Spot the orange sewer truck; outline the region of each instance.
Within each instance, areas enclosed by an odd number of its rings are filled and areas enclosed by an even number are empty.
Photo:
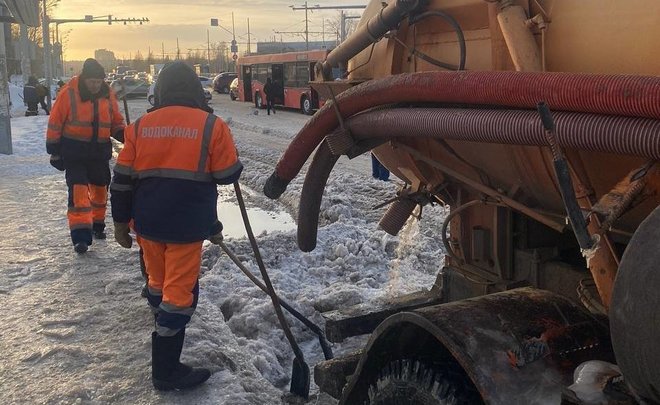
[[[313,86],[328,101],[291,142],[264,188],[265,195],[277,199],[312,154],[299,207],[298,244],[303,251],[315,249],[320,205],[326,180],[339,156],[353,157],[371,150],[405,185],[393,198],[379,225],[393,236],[426,204],[441,202],[451,207],[437,236],[445,245],[446,257],[438,257],[438,280],[429,290],[394,300],[384,308],[348,308],[325,314],[328,340],[370,333],[368,344],[358,353],[318,364],[314,374],[319,387],[345,404],[517,404],[660,403],[660,175],[657,161],[660,155],[660,3],[656,0],[374,0],[369,3],[355,32],[316,65]],[[612,371],[593,383],[598,403],[573,386],[574,374],[600,367]],[[332,72],[338,68],[345,74],[342,80],[334,80]]]

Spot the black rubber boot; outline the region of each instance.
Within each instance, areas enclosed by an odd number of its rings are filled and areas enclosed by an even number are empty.
[[[92,228],[94,238],[100,240],[106,239],[107,237],[106,233],[104,232],[105,226],[105,224],[99,223],[94,223],[93,226],[93,230]]]
[[[188,389],[201,384],[207,380],[211,374],[209,370],[204,368],[193,368],[179,362],[185,336],[185,327],[175,335],[170,337],[159,336],[156,332],[152,332],[152,383],[157,390],[163,391]]]
[[[79,242],[74,245],[74,249],[76,253],[81,254],[82,254],[88,251],[88,247],[87,243],[83,242]]]

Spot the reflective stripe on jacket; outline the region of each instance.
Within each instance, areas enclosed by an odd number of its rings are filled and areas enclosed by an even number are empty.
[[[92,100],[82,101],[79,89],[80,82],[78,77],[74,77],[59,93],[49,117],[47,136],[47,153],[54,155],[60,155],[64,158],[87,159],[110,159],[112,150],[110,141],[110,137],[125,127],[124,120],[119,110],[117,100],[112,90],[108,88],[108,94]]]
[[[136,232],[144,238],[162,242],[186,243],[203,240],[219,231],[216,184],[230,184],[238,179],[243,167],[240,161],[229,129],[223,121],[214,115],[195,108],[179,106],[169,106],[148,113],[126,128],[124,148],[120,153],[115,166],[111,190],[112,213],[114,221],[126,223],[133,219]]]

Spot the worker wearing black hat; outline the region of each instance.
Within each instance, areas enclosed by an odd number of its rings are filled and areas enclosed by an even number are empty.
[[[103,67],[93,58],[85,60],[82,72],[61,89],[51,112],[47,132],[46,146],[51,165],[65,173],[68,190],[68,219],[72,242],[77,253],[84,253],[92,243],[92,236],[98,239],[105,239],[105,218],[108,186],[110,182],[109,161],[112,155],[111,136],[123,143],[124,120],[120,112],[115,94],[104,81],[105,75]]]

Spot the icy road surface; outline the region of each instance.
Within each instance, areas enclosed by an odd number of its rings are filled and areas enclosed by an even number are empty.
[[[70,243],[66,217],[67,192],[63,174],[50,167],[45,150],[46,116],[22,117],[15,110],[12,120],[14,155],[0,155],[0,309],[3,321],[0,330],[0,404],[106,404],[275,404],[284,403],[335,404],[327,395],[319,395],[312,376],[312,395],[306,403],[288,395],[293,354],[275,318],[269,299],[242,274],[216,246],[204,246],[200,303],[188,328],[182,360],[194,366],[209,366],[213,374],[208,382],[194,391],[157,393],[150,383],[150,337],[153,319],[140,293],[143,283],[139,270],[137,249],[123,249],[114,242],[110,217],[107,241],[96,241],[86,255],[76,255]],[[389,296],[430,288],[441,265],[443,252],[436,234],[445,209],[438,207],[425,209],[422,222],[410,221],[398,237],[392,237],[377,229],[377,222],[386,208],[374,211],[371,207],[394,195],[399,181],[381,182],[371,178],[369,155],[350,160],[342,156],[330,178],[322,204],[318,248],[309,254],[297,250],[295,230],[261,233],[257,238],[277,293],[320,326],[324,325],[321,313],[347,305],[369,305]],[[304,172],[296,178],[278,202],[267,199],[259,192],[288,143],[309,117],[296,112],[278,111],[277,115],[254,114],[250,104],[229,101],[228,96],[214,94],[213,107],[230,125],[245,169],[241,180],[249,207],[272,213],[285,212],[295,218]],[[324,358],[315,336],[292,317],[288,320],[311,368]],[[259,274],[245,237],[227,237],[227,243],[255,274]],[[332,346],[336,356],[358,349],[367,337],[360,337]],[[130,101],[131,120],[144,113],[149,104],[143,100]],[[235,203],[232,187],[220,191],[226,203]]]

